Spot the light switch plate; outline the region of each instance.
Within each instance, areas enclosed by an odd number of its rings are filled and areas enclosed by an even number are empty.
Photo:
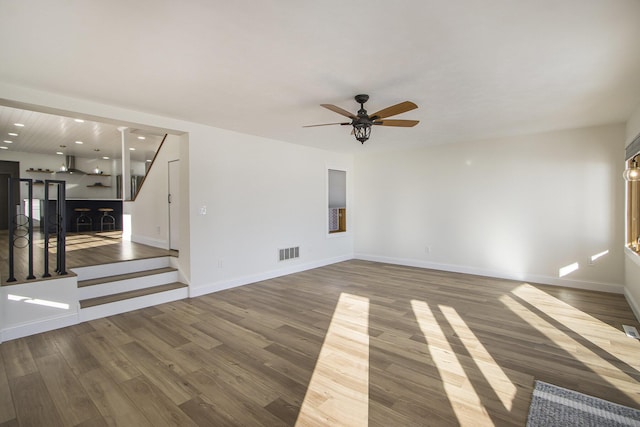
[[[640,339],[640,335],[635,327],[627,325],[623,325],[623,329],[624,329],[626,335],[631,338]]]

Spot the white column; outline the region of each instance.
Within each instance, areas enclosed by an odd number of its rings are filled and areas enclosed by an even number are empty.
[[[122,239],[127,241],[131,240],[132,229],[131,228],[131,208],[130,204],[125,202],[131,198],[131,170],[130,161],[129,138],[129,132],[127,127],[118,127],[118,129],[121,133],[121,155],[122,159],[121,164],[121,191],[123,203],[123,215],[122,220],[123,228]]]
[[[129,144],[129,132],[127,127],[118,127],[118,129],[121,133],[121,150],[122,160],[121,164],[122,170],[121,174],[122,198],[124,200],[131,200],[131,168]]]

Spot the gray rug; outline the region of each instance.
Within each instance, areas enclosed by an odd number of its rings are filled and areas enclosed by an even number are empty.
[[[536,381],[526,427],[543,427],[558,426],[567,427],[571,426],[590,427],[617,427],[640,426],[640,410],[635,409],[613,403],[597,398],[542,382]]]

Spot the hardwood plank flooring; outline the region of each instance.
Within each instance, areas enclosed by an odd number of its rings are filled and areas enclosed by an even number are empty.
[[[621,324],[639,326],[623,296],[354,260],[199,297],[160,305],[0,344],[0,425],[98,425],[303,426],[346,425],[355,426],[466,425],[524,426],[535,378],[635,408],[640,408],[640,341],[624,337]]]
[[[164,256],[177,256],[177,251],[161,249],[121,239],[123,232],[113,231],[112,232],[68,233],[66,241],[66,263],[67,271],[73,268],[131,260]],[[0,232],[0,284],[5,285],[13,285],[26,282],[26,278],[28,274],[28,255],[27,248],[15,248],[14,255],[14,275],[17,281],[7,283],[9,262],[8,239],[8,234],[5,230]],[[34,236],[34,274],[38,279],[42,278],[44,271],[44,241],[42,233],[36,232]],[[55,236],[50,239],[49,254],[49,271],[53,278],[59,277],[54,272],[56,265],[56,242]]]

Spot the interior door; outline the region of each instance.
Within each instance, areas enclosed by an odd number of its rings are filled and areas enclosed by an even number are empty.
[[[180,220],[179,212],[180,206],[180,193],[179,189],[180,185],[179,172],[180,167],[179,160],[168,161],[168,191],[169,213],[169,248],[173,250],[179,250],[179,242]]]

